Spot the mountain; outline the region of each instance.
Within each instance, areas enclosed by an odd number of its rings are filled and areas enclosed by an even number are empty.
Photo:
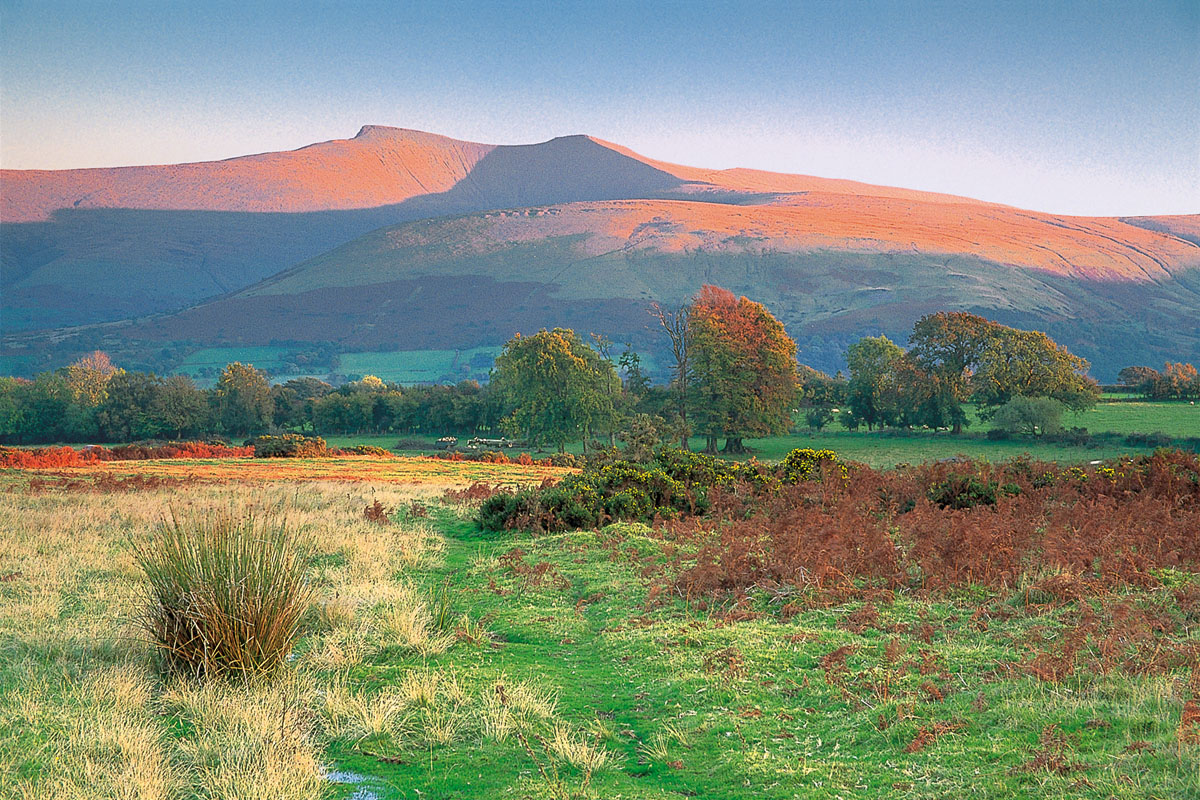
[[[353,139],[213,163],[54,172],[6,171],[0,174],[5,350],[27,354],[95,344],[175,354],[202,346],[236,347],[333,343],[343,352],[466,349],[500,344],[513,333],[561,323],[655,349],[646,311],[649,302],[679,303],[708,281],[766,302],[802,343],[802,359],[835,367],[845,342],[869,332],[903,337],[917,316],[940,308],[972,310],[1015,325],[1042,328],[1090,359],[1104,378],[1128,363],[1200,358],[1200,216],[1093,218],[1045,214],[966,198],[837,180],[738,169],[708,170],[655,161],[601,140],[575,135],[524,147],[481,145],[413,131],[367,126]],[[102,322],[69,334],[32,332]]]

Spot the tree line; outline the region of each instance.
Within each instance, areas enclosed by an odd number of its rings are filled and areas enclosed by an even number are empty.
[[[1118,380],[1122,386],[1138,393],[1147,399],[1162,400],[1172,399],[1185,400],[1193,400],[1200,399],[1200,374],[1192,364],[1167,362],[1162,371],[1145,366],[1132,366],[1122,369],[1118,374]]]
[[[663,386],[650,382],[640,356],[628,345],[618,353],[609,339],[561,328],[511,338],[496,360],[489,383],[401,387],[370,375],[337,387],[313,377],[271,385],[264,372],[242,363],[227,364],[212,389],[200,389],[190,378],[121,370],[99,351],[32,380],[0,377],[0,441],[12,443],[178,439],[223,435],[232,439],[272,431],[322,434],[505,435],[522,439],[532,448],[564,446],[582,440],[584,445],[650,447],[673,441],[687,448],[691,436],[703,437],[705,451],[743,452],[745,439],[787,433],[801,408],[809,427],[820,429],[834,420],[851,430],[863,427],[944,428],[958,434],[969,422],[963,403],[975,403],[981,417],[1033,435],[1053,428],[1064,409],[1087,409],[1099,398],[1099,386],[1087,375],[1088,363],[1041,333],[1011,328],[970,313],[933,313],[916,322],[906,350],[883,336],[862,338],[847,349],[848,375],[830,376],[796,362],[796,344],[765,306],[718,287],[706,286],[688,302],[673,310],[654,305],[650,312],[670,347],[670,380]],[[1196,382],[1194,367],[1168,364],[1165,372],[1122,372],[1123,377],[1182,398]]]

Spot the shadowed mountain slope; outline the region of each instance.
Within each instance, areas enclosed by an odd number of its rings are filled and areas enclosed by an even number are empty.
[[[655,347],[645,308],[651,301],[681,303],[705,282],[715,282],[766,303],[794,334],[885,332],[902,339],[916,317],[935,310],[960,309],[1054,330],[1060,339],[1094,361],[1100,374],[1115,373],[1129,358],[1159,360],[1200,353],[1200,246],[1171,234],[1110,219],[1052,217],[1001,207],[811,193],[757,206],[662,200],[580,202],[418,221],[381,229],[221,300],[131,327],[125,335],[152,341],[192,340],[242,345],[306,339],[314,329],[348,349],[466,348],[500,343],[514,333],[560,323]]]

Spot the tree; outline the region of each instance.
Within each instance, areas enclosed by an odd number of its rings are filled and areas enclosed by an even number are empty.
[[[151,410],[163,383],[162,379],[150,373],[134,372],[123,372],[113,376],[108,382],[105,399],[98,409],[97,416],[100,429],[108,440],[129,441],[160,436],[163,430]]]
[[[1099,398],[1100,391],[1096,382],[1084,375],[1089,366],[1087,361],[1072,354],[1064,347],[1055,343],[1044,333],[996,326],[991,340],[980,355],[971,381],[973,397],[981,407],[983,417],[1015,397],[1051,397],[1073,411],[1080,411],[1092,407]]]
[[[790,410],[796,399],[797,385],[796,345],[778,321],[760,304],[716,286],[705,285],[698,294],[688,312],[691,336],[692,414],[697,430],[708,438],[708,451],[715,450],[718,435],[726,438],[725,452],[744,453],[743,438],[787,433],[791,425]]]
[[[676,409],[680,426],[680,448],[685,451],[689,449],[688,404],[688,390],[691,377],[690,368],[690,358],[692,339],[690,323],[690,309],[686,305],[674,311],[666,311],[657,302],[651,305],[651,314],[655,317],[670,340],[674,363],[672,384],[675,388],[676,400]]]
[[[105,399],[107,385],[111,378],[120,371],[114,366],[106,353],[96,350],[68,366],[66,372],[66,381],[74,401],[82,406],[91,407],[99,406]]]
[[[191,378],[185,375],[174,375],[165,379],[155,397],[152,407],[152,411],[158,420],[163,431],[173,434],[176,439],[182,439],[186,436],[196,436],[211,430],[211,417],[205,393],[197,387]]]
[[[312,377],[304,377],[290,380],[283,384],[270,387],[274,406],[273,421],[277,428],[303,428],[312,422],[312,401],[333,392],[333,387],[328,383]]]
[[[511,410],[504,421],[505,427],[536,442],[543,440],[556,444],[562,453],[567,442],[588,437],[595,428],[605,429],[613,423],[613,387],[619,385],[619,379],[612,364],[587,345],[570,329],[556,328],[552,331],[542,330],[528,338],[517,335],[508,341],[495,363],[492,379],[497,391],[501,392]]]
[[[893,364],[894,395],[896,406],[896,423],[906,427],[918,427],[960,429],[970,423],[954,390],[944,383],[949,379],[937,374],[932,374],[920,368],[908,353]]]
[[[994,428],[1012,433],[1022,433],[1032,436],[1040,436],[1046,433],[1056,433],[1062,429],[1061,419],[1065,408],[1064,404],[1054,398],[1042,396],[1015,396],[997,409],[992,419]]]
[[[259,433],[269,428],[274,407],[268,382],[264,373],[251,365],[234,362],[224,368],[213,391],[212,399],[216,419],[230,435],[245,435]]]
[[[943,394],[931,402],[939,408],[950,409],[967,400],[969,377],[1001,326],[982,317],[964,312],[940,312],[920,318],[915,325],[910,340],[909,356],[915,366],[937,379],[937,390]],[[960,412],[950,423],[954,434],[960,433],[967,419]]]
[[[1194,366],[1189,363],[1178,363],[1166,362],[1163,371],[1148,384],[1148,396],[1157,399],[1184,399],[1200,397],[1200,376]]]
[[[1129,366],[1120,370],[1118,374],[1118,381],[1123,385],[1139,391],[1145,391],[1147,385],[1160,377],[1160,373],[1151,367],[1143,366]]]
[[[869,430],[894,423],[899,416],[896,368],[904,356],[904,351],[885,336],[865,337],[849,346],[846,354],[850,375],[847,391],[847,403],[850,408],[850,414],[845,420],[854,421],[855,425],[865,423]]]

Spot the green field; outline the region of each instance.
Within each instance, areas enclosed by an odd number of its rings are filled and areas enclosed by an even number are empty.
[[[373,779],[366,784],[382,798],[437,797],[814,798],[1103,797],[1156,798],[1200,796],[1200,775],[1193,754],[1181,752],[1172,740],[1180,702],[1169,700],[1168,680],[1088,675],[1053,686],[1028,676],[994,674],[995,663],[1021,658],[1015,643],[1035,629],[1052,633],[1073,619],[1071,610],[1030,611],[985,633],[967,622],[988,593],[968,592],[933,604],[904,596],[880,609],[883,629],[912,630],[936,620],[933,640],[879,630],[847,631],[845,622],[860,604],[809,610],[784,623],[764,595],[753,607],[768,614],[759,620],[727,624],[718,609],[689,609],[681,598],[656,607],[644,569],[659,545],[630,528],[497,542],[476,542],[470,525],[442,515],[439,527],[447,537],[444,563],[413,578],[431,595],[446,581],[455,586],[454,610],[487,619],[503,644],[495,648],[459,646],[436,658],[402,657],[377,660],[350,671],[353,680],[370,692],[384,691],[413,670],[453,675],[467,693],[485,694],[496,682],[529,680],[558,697],[557,713],[579,739],[607,750],[612,760],[584,794],[580,769],[554,766],[569,791],[557,796],[517,741],[412,749],[389,735],[357,744],[335,743],[330,752],[342,768]],[[884,653],[890,643],[943,665],[949,686],[945,700],[912,701],[927,680],[917,673],[894,674]],[[1064,733],[1067,759],[1087,766],[1060,774],[1023,766],[1035,760],[1041,734],[1052,724]],[[849,669],[858,679],[860,695],[823,677],[821,659],[841,647],[850,647]],[[545,564],[560,585],[530,585],[501,560],[518,544],[524,564]],[[922,752],[908,752],[921,729],[940,724],[949,731]]]
[[[341,356],[339,371],[347,375],[356,374],[361,375],[372,374],[384,380],[403,384],[456,382],[465,379],[486,380],[495,357],[501,351],[500,347],[479,347],[465,350],[437,350],[347,353]]]
[[[1107,459],[1126,454],[1151,452],[1154,448],[1133,446],[1122,441],[1126,434],[1160,432],[1175,438],[1200,437],[1200,407],[1181,402],[1123,402],[1100,404],[1090,411],[1067,415],[1063,424],[1087,428],[1098,439],[1090,445],[1078,446],[1045,442],[1030,438],[991,441],[982,436],[987,426],[972,415],[975,422],[964,434],[956,436],[946,432],[847,431],[833,424],[821,432],[809,434],[802,426],[796,433],[785,436],[746,440],[753,456],[761,460],[779,460],[794,448],[833,449],[846,458],[879,467],[893,466],[898,463],[916,463],[961,455],[998,461],[1026,454],[1039,459],[1066,463]],[[389,435],[332,435],[325,438],[331,446],[349,446],[359,443],[367,443],[391,449],[399,439],[425,440],[432,446],[434,438]],[[705,440],[695,436],[690,443],[692,449],[702,449]],[[567,448],[572,452],[581,453],[581,445],[577,443]],[[422,452],[418,450],[396,450],[403,453]]]

